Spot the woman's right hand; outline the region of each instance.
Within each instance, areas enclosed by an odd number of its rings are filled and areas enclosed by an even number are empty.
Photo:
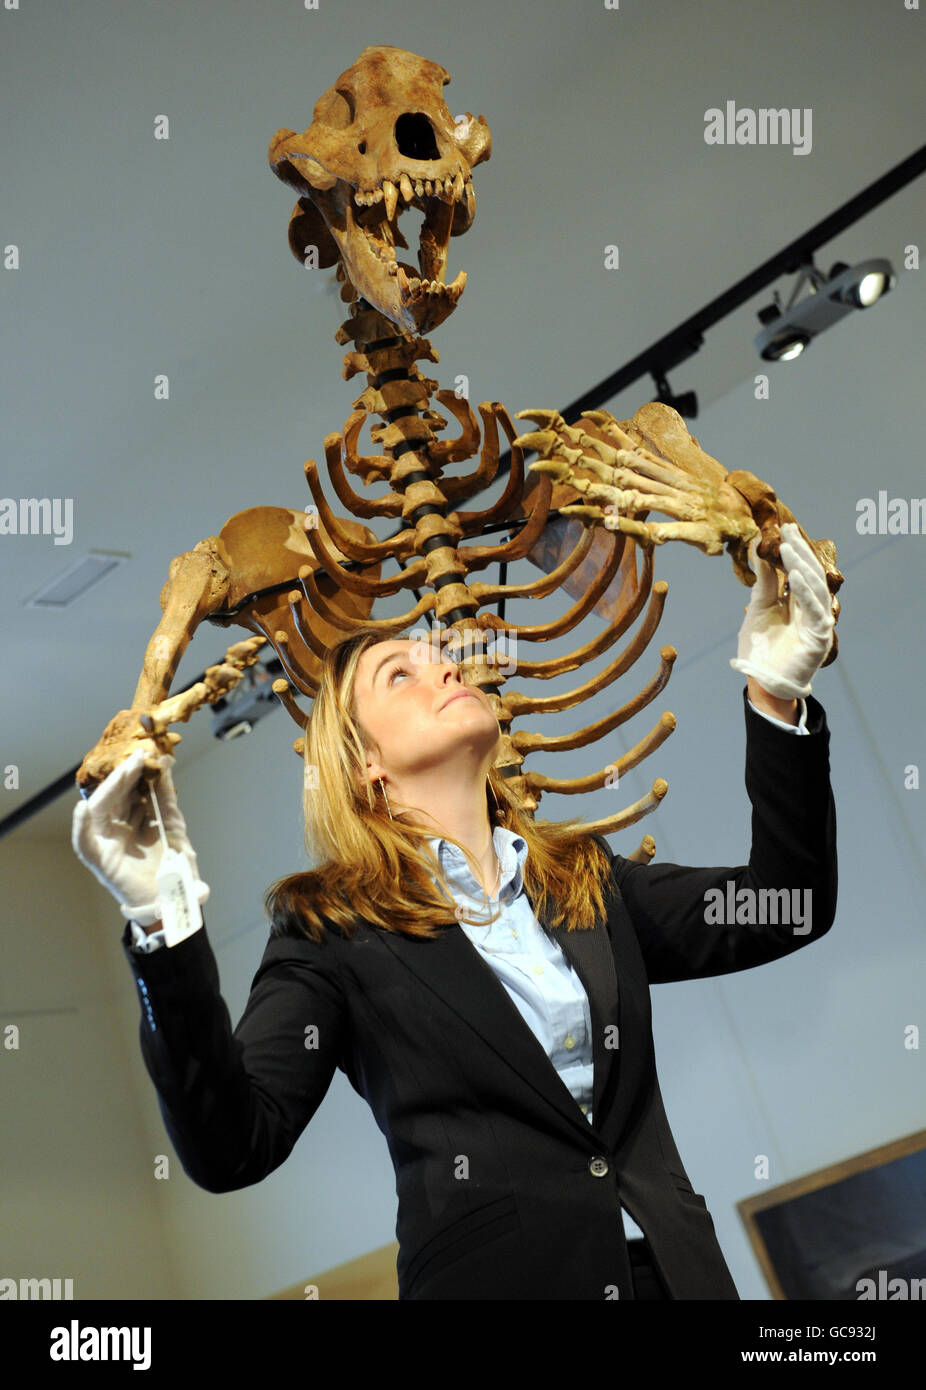
[[[157,897],[156,873],[162,857],[160,834],[145,783],[147,760],[150,766],[150,750],[139,747],[112,771],[87,800],[79,800],[72,817],[72,847],[81,860],[117,901],[124,916],[149,929],[161,918]],[[210,887],[199,878],[197,859],[188,837],[185,822],[178,806],[171,770],[175,760],[171,754],[161,754],[154,787],[169,846],[183,853],[189,861],[200,906],[209,897]]]

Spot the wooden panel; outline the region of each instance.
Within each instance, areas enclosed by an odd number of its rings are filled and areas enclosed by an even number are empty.
[[[304,1300],[309,1296],[325,1300],[398,1300],[398,1288],[396,1266],[398,1243],[394,1242],[357,1258],[313,1276],[268,1297],[277,1300]]]

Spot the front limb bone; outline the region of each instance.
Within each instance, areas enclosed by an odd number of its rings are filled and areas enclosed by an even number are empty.
[[[539,452],[540,459],[530,465],[530,471],[552,474],[569,500],[558,510],[624,532],[649,548],[675,539],[690,543],[708,554],[719,554],[726,546],[739,581],[751,588],[756,579],[749,563],[749,543],[759,535],[758,555],[776,568],[782,596],[787,576],[780,557],[781,525],[797,520],[769,485],[745,469],[728,472],[721,463],[703,451],[676,411],[660,402],[651,402],[638,409],[632,421],[617,422],[607,411],[588,411],[578,426],[569,426],[556,410],[519,411],[517,418],[532,418],[542,428],[518,437],[512,444]],[[813,540],[799,527],[825,571],[834,617],[838,618],[840,603],[835,596],[844,579],[836,564],[836,548],[831,540]],[[649,511],[658,511],[672,518],[667,522],[646,521]],[[834,660],[838,647],[835,635],[827,664]],[[585,502],[571,500],[577,493]]]
[[[239,641],[228,648],[224,661],[206,669],[203,680],[147,709],[120,710],[109,723],[97,744],[84,759],[76,776],[78,786],[85,797],[90,795],[97,785],[139,745],[146,750],[145,766],[152,774],[158,770],[158,757],[164,753],[171,754],[182,736],[168,730],[168,724],[187,721],[194,712],[205,704],[213,704],[229,692],[240,680],[245,670],[259,659],[259,651],[266,643],[266,638],[260,635]]]
[[[745,545],[760,532],[744,497],[714,470],[703,468],[696,476],[669,460],[659,459],[643,446],[635,446],[616,421],[608,427],[621,446],[616,448],[607,441],[566,423],[557,412],[539,411],[518,412],[518,418],[529,417],[548,427],[520,436],[514,443],[537,451],[542,459],[530,465],[532,471],[548,473],[587,497],[588,503],[562,506],[561,513],[592,518],[652,546],[675,538],[694,545],[709,554],[721,553],[725,544]],[[666,523],[646,522],[641,519],[654,509],[675,519]],[[593,475],[591,479],[579,476],[577,468]]]
[[[165,698],[186,648],[203,618],[220,609],[228,591],[229,561],[220,537],[209,537],[170,562],[168,580],[162,589],[160,597],[162,617],[146,648],[142,669],[132,701],[132,709],[147,709]]]

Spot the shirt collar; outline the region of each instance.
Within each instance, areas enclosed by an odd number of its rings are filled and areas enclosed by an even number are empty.
[[[522,836],[505,827],[497,826],[493,828],[493,845],[501,867],[497,897],[516,898],[523,889],[523,868],[527,855],[527,844]],[[472,872],[461,850],[454,844],[443,837],[428,837],[428,843],[435,849],[441,869],[451,886],[480,901],[484,898],[484,891]]]

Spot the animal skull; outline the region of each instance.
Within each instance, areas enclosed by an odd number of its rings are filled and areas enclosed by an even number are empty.
[[[370,46],[315,104],[312,123],[300,136],[290,129],[279,129],[270,143],[269,160],[276,175],[301,195],[290,220],[289,239],[294,255],[303,263],[310,247],[316,248],[320,268],[338,264],[338,277],[347,281],[342,297],[353,298],[356,293],[407,333],[428,332],[446,319],[460,300],[467,278],[462,270],[449,285],[444,280],[450,236],[463,235],[472,224],[476,205],[471,176],[473,167],[491,156],[491,134],[483,117],[464,116],[455,120],[440,93],[451,77],[441,65],[393,46]],[[397,222],[401,213],[411,205],[424,213],[416,267],[396,260],[396,247],[409,248]]]

